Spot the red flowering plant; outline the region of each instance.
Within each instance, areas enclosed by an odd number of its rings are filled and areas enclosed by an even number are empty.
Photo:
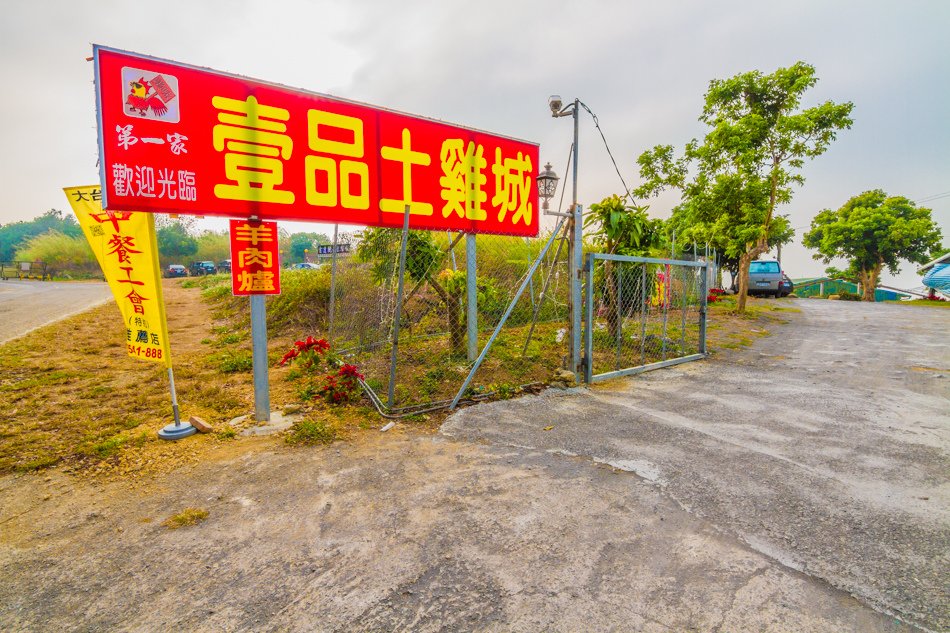
[[[279,362],[279,366],[293,364],[293,368],[288,375],[289,379],[298,381],[298,393],[302,399],[308,400],[320,396],[332,404],[344,404],[357,401],[361,393],[360,381],[365,378],[354,365],[343,363],[333,354],[327,341],[309,336],[304,340],[295,342]],[[317,375],[325,369],[330,370],[337,368],[335,373],[328,373],[322,376]]]
[[[312,374],[319,372],[324,363],[330,364],[334,359],[330,351],[330,344],[324,339],[317,339],[309,335],[304,341],[295,341],[294,345],[286,352],[279,363],[279,366],[284,366],[288,363],[294,363],[295,369],[291,373],[290,377],[295,378],[305,373]]]
[[[725,295],[725,290],[718,288],[710,288],[707,299],[707,303],[714,303],[722,299],[723,295]]]
[[[319,392],[330,404],[344,404],[357,401],[361,394],[361,388],[360,381],[364,379],[364,375],[359,372],[356,366],[349,364],[343,364],[335,374],[327,374],[324,378],[324,383]]]

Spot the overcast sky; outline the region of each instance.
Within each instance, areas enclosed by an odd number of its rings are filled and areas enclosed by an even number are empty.
[[[96,132],[91,43],[96,43],[366,102],[541,143],[541,155],[563,178],[572,135],[570,119],[552,119],[547,106],[548,95],[558,93],[566,102],[579,97],[596,114],[628,185],[637,186],[636,156],[658,142],[681,147],[705,130],[697,121],[708,81],[755,69],[768,72],[801,60],[816,66],[819,84],[806,95],[805,106],[827,100],[855,102],[853,129],[843,131],[828,152],[805,166],[806,181],[783,212],[790,214],[799,235],[783,252],[783,266],[793,278],[821,274],[824,267],[801,244],[801,233],[821,208],[837,208],[851,196],[876,187],[917,201],[950,191],[950,0],[937,0],[657,1],[518,2],[514,0],[440,1],[170,1],[27,2],[6,0],[0,25],[0,121],[3,143],[0,166],[5,192],[0,208],[0,224],[31,219],[50,208],[69,209],[61,187],[98,182]],[[579,197],[584,206],[623,190],[590,116],[581,119]],[[950,197],[926,201],[950,243]],[[904,288],[920,285],[912,264],[896,279],[884,276]],[[676,198],[652,200],[650,214],[666,218]],[[206,227],[222,228],[222,221],[207,221]]]

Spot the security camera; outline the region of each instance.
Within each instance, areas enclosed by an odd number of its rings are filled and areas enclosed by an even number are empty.
[[[563,104],[560,95],[553,95],[549,97],[549,106],[552,112],[552,116],[557,116],[561,109]]]

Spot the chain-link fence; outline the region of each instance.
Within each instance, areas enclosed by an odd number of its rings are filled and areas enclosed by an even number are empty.
[[[493,395],[503,398],[554,380],[558,369],[571,369],[569,231],[556,230],[534,239],[391,229],[366,229],[352,253],[338,256],[333,267],[324,266],[318,275],[288,276],[285,283],[313,284],[304,291],[284,294],[308,298],[298,306],[282,300],[271,305],[272,315],[279,320],[292,313],[295,325],[326,335],[338,355],[359,367],[375,405],[389,415],[408,415],[447,406],[454,401]],[[595,253],[586,255],[586,297],[583,314],[584,376],[589,382],[702,357],[705,352],[705,308],[708,268],[702,256],[693,261],[622,257]]]
[[[704,261],[668,260],[592,253],[587,256],[586,328],[585,353],[587,382],[594,382],[700,358],[705,354],[705,334],[707,267]]]
[[[514,237],[414,231],[405,233],[405,257],[400,292],[400,261],[403,248],[403,231],[388,229],[365,230],[353,255],[338,257],[333,274],[332,322],[330,318],[330,291],[326,300],[309,303],[317,307],[313,315],[296,315],[314,331],[328,332],[335,350],[345,361],[358,365],[379,407],[401,415],[451,403],[506,312],[511,312],[464,393],[465,398],[491,394],[506,396],[534,383],[548,382],[565,360],[569,290],[566,240],[550,234],[533,239]],[[472,263],[475,271],[475,285],[467,283]],[[511,303],[520,286],[525,285],[518,302]]]

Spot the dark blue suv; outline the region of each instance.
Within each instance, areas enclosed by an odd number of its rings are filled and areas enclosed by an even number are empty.
[[[190,266],[190,271],[192,275],[198,276],[215,274],[217,271],[215,264],[211,261],[195,261]]]

